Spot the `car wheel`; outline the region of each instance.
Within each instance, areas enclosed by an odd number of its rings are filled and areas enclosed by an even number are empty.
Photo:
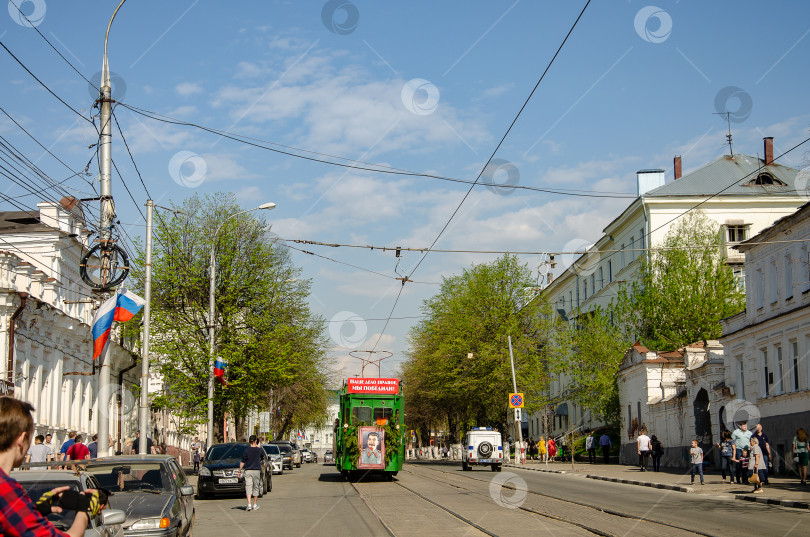
[[[300,468],[301,467],[301,463],[298,463],[296,466],[296,468]]]
[[[491,468],[493,472],[500,472],[501,470],[501,466],[497,464],[493,464]]]
[[[272,490],[272,473],[266,484],[266,488],[265,493],[270,493]]]
[[[197,493],[197,499],[200,500],[207,500],[209,497],[208,493],[201,491],[203,490],[198,490]]]
[[[467,471],[470,469],[468,463],[464,461],[462,461],[462,469],[463,471]]]

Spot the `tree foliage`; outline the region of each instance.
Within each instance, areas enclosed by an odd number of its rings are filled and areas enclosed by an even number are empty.
[[[674,350],[693,342],[719,338],[721,334],[720,320],[737,313],[745,307],[744,293],[740,288],[731,268],[725,261],[723,239],[716,224],[699,211],[692,211],[671,228],[661,246],[639,261],[638,278],[631,283],[620,285],[617,297],[606,310],[597,309],[576,315],[575,323],[556,332],[554,340],[556,352],[551,355],[550,366],[555,373],[564,374],[569,382],[566,397],[590,409],[607,422],[612,423],[619,419],[617,375],[624,353],[636,340],[653,350]]]
[[[639,279],[621,289],[612,308],[622,324],[630,327],[641,342],[652,350],[673,350],[693,342],[718,338],[722,335],[721,319],[739,313],[745,306],[745,296],[734,275],[732,269],[725,261],[723,237],[718,226],[700,211],[693,211],[679,220],[666,236],[661,248],[654,251],[641,261]]]
[[[539,408],[546,384],[547,374],[543,358],[543,348],[548,337],[550,317],[548,306],[535,295],[531,271],[513,256],[506,255],[489,264],[474,265],[461,274],[445,278],[438,294],[424,302],[422,308],[425,319],[415,326],[410,333],[409,357],[403,367],[408,423],[424,433],[434,427],[447,427],[452,436],[473,425],[502,427],[506,419],[508,393],[513,391],[507,336],[511,335],[514,352],[518,390],[525,393],[527,410]]]
[[[553,372],[566,378],[568,390],[567,397],[577,404],[592,411],[597,419],[612,425],[618,421],[620,414],[616,373],[619,368],[624,353],[633,342],[623,331],[612,324],[608,313],[598,308],[585,314],[578,315],[574,324],[560,323],[554,335],[554,352],[549,354],[549,368]]]
[[[216,382],[215,403],[215,423],[220,423],[225,412],[236,419],[240,436],[244,419],[252,409],[273,410],[278,434],[282,434],[294,424],[302,425],[318,419],[325,413],[325,396],[321,395],[326,383],[324,322],[310,311],[307,301],[311,282],[300,278],[301,270],[294,266],[287,251],[265,240],[266,225],[252,213],[233,216],[241,211],[232,194],[217,194],[205,197],[195,196],[184,201],[173,215],[156,215],[152,264],[151,357],[168,389],[158,402],[169,407],[189,424],[204,422],[207,410],[207,394],[210,362],[208,339],[210,249],[214,244],[216,263],[215,299],[216,355],[227,363],[226,377],[230,386],[224,389]],[[133,271],[135,281],[143,290],[145,258],[140,247]],[[287,393],[307,394],[300,399],[286,397]]]

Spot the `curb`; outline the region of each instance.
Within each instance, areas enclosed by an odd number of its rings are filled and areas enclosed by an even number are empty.
[[[582,476],[591,479],[627,484],[674,491],[686,493],[694,493],[695,489],[692,487],[646,482],[588,474]],[[751,494],[736,494],[731,497],[736,500],[747,501],[752,502],[798,509],[810,510],[810,503],[806,502],[791,500],[784,500],[755,496]],[[539,468],[534,468],[510,464],[504,466],[548,473],[564,474],[578,477],[583,474],[576,474],[561,470],[554,470]]]
[[[735,499],[740,500],[771,505],[775,505],[799,509],[810,509],[810,505],[808,502],[804,502],[789,500],[781,500],[756,496],[748,494],[739,494],[734,496]]]
[[[605,476],[589,475],[584,476],[587,478],[612,482],[642,486],[654,488],[670,490],[687,493],[692,493],[696,490],[692,487],[646,482],[625,479],[604,477]]]

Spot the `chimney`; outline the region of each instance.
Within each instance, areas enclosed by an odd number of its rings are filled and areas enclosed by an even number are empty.
[[[682,158],[679,154],[674,157],[674,180],[681,178],[682,174]]]
[[[773,164],[773,137],[763,137],[764,145],[764,161],[765,165]]]
[[[637,175],[638,189],[637,194],[639,197],[656,188],[663,186],[665,183],[665,170],[661,169],[646,169],[644,170],[638,170]]]

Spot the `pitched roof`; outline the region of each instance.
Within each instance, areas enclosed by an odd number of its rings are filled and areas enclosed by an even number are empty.
[[[799,170],[776,163],[764,165],[764,161],[758,158],[742,154],[732,156],[725,155],[706,165],[676,180],[643,194],[642,198],[654,198],[692,196],[715,196],[719,193],[723,196],[754,196],[778,194],[791,197],[800,197],[795,186],[795,181]],[[763,171],[785,185],[772,185],[748,184],[755,181]]]

